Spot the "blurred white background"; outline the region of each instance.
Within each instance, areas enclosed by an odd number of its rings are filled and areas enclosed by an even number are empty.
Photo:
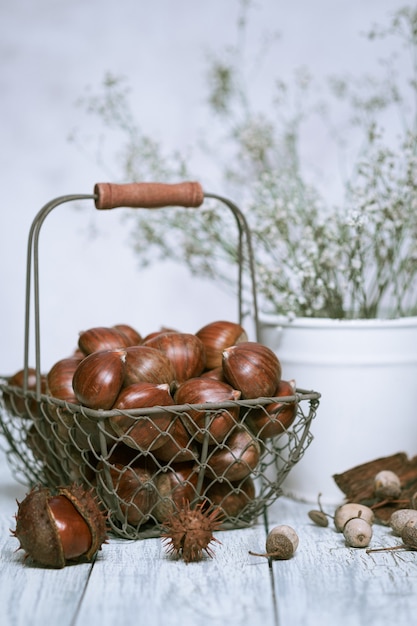
[[[131,86],[133,107],[142,129],[172,151],[199,143],[202,128],[211,124],[205,107],[207,55],[235,44],[238,0],[123,0],[103,2],[97,0],[2,0],[0,7],[0,140],[1,144],[0,277],[1,293],[0,374],[10,374],[23,366],[24,308],[27,236],[34,215],[50,199],[67,193],[92,193],[95,182],[108,179],[108,173],[67,139],[72,130],[80,125],[94,138],[96,127],[86,128],[85,116],[75,102],[91,88],[96,89],[107,72],[125,76]],[[236,317],[236,301],[215,286],[189,277],[186,269],[163,264],[138,273],[135,258],[128,246],[119,211],[96,214],[91,201],[78,210],[66,204],[48,218],[41,234],[41,364],[44,371],[75,348],[79,331],[91,326],[130,322],[143,334],[167,324],[191,333],[210,320]],[[288,78],[295,67],[306,64],[315,77],[336,73],[378,72],[378,46],[372,45],[361,35],[375,22],[381,23],[404,3],[392,0],[257,0],[250,15],[254,50],[264,29],[281,33],[276,56],[257,75],[259,100],[277,75]],[[196,160],[193,165],[206,191],[222,193],[221,182],[209,162]],[[312,132],[308,154],[331,169],[334,158],[321,137]],[[100,236],[94,240],[88,235],[92,221],[98,224]],[[333,179],[329,168],[329,189]],[[246,50],[250,56],[252,39]]]

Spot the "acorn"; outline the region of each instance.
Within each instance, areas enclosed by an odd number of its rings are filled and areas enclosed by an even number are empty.
[[[77,485],[57,488],[55,493],[45,487],[34,487],[18,505],[18,510],[16,516],[16,528],[12,533],[20,542],[20,548],[26,551],[26,557],[30,557],[38,564],[47,567],[60,569],[66,566],[69,562],[90,562],[107,538],[106,525],[106,516],[100,508],[92,491]]]
[[[298,547],[299,543],[299,539],[295,530],[290,526],[286,524],[283,524],[276,526],[268,533],[266,541],[266,553],[260,553],[249,551],[249,554],[256,556],[261,556],[275,560],[287,560],[292,558]]]

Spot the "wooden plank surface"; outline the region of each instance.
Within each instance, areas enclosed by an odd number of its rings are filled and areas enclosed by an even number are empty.
[[[408,551],[367,554],[365,550],[346,548],[342,535],[335,530],[331,521],[327,529],[315,526],[306,514],[312,505],[280,497],[269,510],[267,527],[262,519],[252,528],[215,533],[222,545],[215,545],[215,558],[188,564],[167,555],[161,540],[129,541],[114,538],[100,551],[94,563],[70,566],[60,570],[50,570],[35,566],[25,559],[9,529],[14,527],[15,499],[21,500],[27,489],[16,483],[0,455],[0,599],[2,626],[41,626],[52,623],[61,626],[109,626],[119,622],[126,626],[148,623],[164,626],[186,626],[213,625],[312,626],[335,623],[339,626],[408,626],[414,622],[417,611],[417,552]],[[269,562],[264,558],[249,556],[248,550],[264,550],[267,529],[282,523],[290,524],[298,533],[301,544],[291,560]],[[375,525],[372,547],[398,544],[399,540],[385,527]]]
[[[267,562],[258,567],[247,551],[265,540],[265,532],[262,525],[248,529],[215,533],[222,544],[215,546],[215,558],[187,564],[166,555],[161,539],[152,539],[137,542],[113,541],[108,545],[94,567],[79,615],[80,624],[99,624],[103,626],[114,625],[123,614],[123,625],[146,623],[164,626],[205,625],[229,624],[245,626],[252,624],[275,625],[273,597],[269,570]]]
[[[337,532],[331,520],[327,528],[321,528],[312,523],[307,514],[312,505],[281,498],[272,506],[269,515],[272,523],[290,523],[297,531],[300,541],[299,547],[293,559],[285,562],[273,562],[274,585],[278,603],[279,624],[290,624],[294,626],[309,626],[334,623],[343,626],[359,626],[364,623],[368,626],[403,625],[415,623],[417,612],[417,551],[382,552],[367,554],[366,550],[346,547],[342,533]],[[374,524],[370,548],[401,544],[400,538],[394,536],[389,528]]]

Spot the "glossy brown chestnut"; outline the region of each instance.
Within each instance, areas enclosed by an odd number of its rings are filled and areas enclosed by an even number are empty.
[[[206,368],[211,369],[222,366],[222,354],[225,349],[231,346],[249,340],[245,330],[240,324],[222,320],[209,323],[194,334],[203,342],[206,353]]]
[[[246,418],[245,422],[254,434],[259,438],[263,440],[280,435],[287,430],[293,423],[297,414],[297,402],[296,399],[292,401],[274,402],[263,407],[250,410]],[[295,381],[289,381],[281,380],[272,397],[292,397],[295,393]]]
[[[242,398],[248,399],[262,397],[273,397],[273,394],[281,378],[281,365],[279,360],[273,351],[266,346],[257,342],[243,342],[224,350],[222,364],[225,377],[228,382],[236,389],[240,390],[242,394]]]
[[[142,343],[143,338],[137,330],[131,326],[127,324],[117,324],[112,327],[121,332],[127,339],[129,347],[130,346],[138,345]]]
[[[33,489],[18,506],[18,511],[16,517],[16,528],[13,534],[20,542],[20,547],[39,564],[53,568],[62,568],[70,561],[90,561],[106,540],[106,521],[105,516],[99,507],[93,494],[79,486],[74,485],[70,487],[58,488],[54,494],[49,489],[41,487]]]
[[[159,330],[148,333],[143,339],[143,343],[144,343],[153,338],[161,334],[163,334],[175,332],[181,332],[176,329],[171,328],[167,327],[161,327]]]
[[[56,398],[72,403],[78,404],[78,400],[75,394],[72,383],[75,371],[80,363],[83,359],[80,357],[74,356],[61,359],[52,366],[47,375],[47,390],[50,395]]]
[[[124,387],[139,382],[147,382],[155,384],[166,383],[171,385],[175,377],[175,373],[173,365],[168,357],[159,350],[147,345],[130,346],[126,350],[126,357],[124,381]]]
[[[73,390],[78,400],[81,404],[93,409],[100,409],[107,410],[112,407],[121,389],[123,383],[126,354],[126,349],[115,349],[95,352],[85,357],[79,364],[73,376]]]
[[[84,355],[88,355],[94,352],[128,347],[130,345],[130,340],[120,331],[113,327],[94,327],[80,333],[78,341],[78,346]]]
[[[197,493],[198,469],[194,463],[177,463],[172,465],[167,472],[160,473],[155,476],[154,482],[159,494],[159,500],[154,509],[153,513],[155,517],[159,522],[163,522],[167,517],[183,506],[184,502],[192,502],[196,497]]]
[[[123,413],[109,418],[110,424],[117,435],[123,438],[123,442],[128,446],[145,451],[154,450],[161,446],[168,440],[164,433],[171,424],[173,417],[169,412],[162,409],[157,413],[135,417],[131,417],[127,414]],[[151,383],[139,382],[122,389],[112,408],[126,411],[157,406],[164,407],[173,405],[174,403],[169,391],[169,385],[165,384],[156,385]]]
[[[255,497],[255,483],[250,475],[242,481],[238,482],[221,481],[223,482],[215,481],[210,483],[204,494],[212,504],[221,509],[224,516],[229,517],[238,517]]]
[[[232,407],[209,410],[187,409],[183,419],[186,426],[197,442],[203,442],[206,430],[210,433],[210,444],[223,441],[239,420],[239,406],[230,406]],[[179,405],[188,404],[222,403],[226,401],[237,401],[240,397],[240,392],[232,388],[229,384],[209,378],[197,377],[188,380],[181,384],[175,393],[174,398],[175,403]]]
[[[206,358],[204,346],[201,340],[195,335],[188,333],[169,332],[159,334],[143,343],[159,350],[168,357],[174,367],[175,379],[179,385],[186,380],[200,375],[204,371],[206,363]]]
[[[221,366],[206,370],[201,374],[201,377],[206,378],[208,378],[221,381],[222,382],[227,382],[225,378],[222,366]]]
[[[198,450],[195,442],[185,427],[179,416],[173,416],[172,421],[166,432],[165,443],[160,447],[153,451],[154,456],[159,460],[166,463],[176,463],[197,460],[198,456]]]
[[[12,415],[25,418],[31,418],[38,415],[40,410],[38,403],[34,398],[25,398],[17,394],[4,391],[3,397],[7,411]],[[8,385],[24,389],[25,381],[25,370],[21,369],[11,376],[7,381]],[[36,391],[37,383],[36,370],[28,366],[27,373],[27,391]],[[40,381],[42,394],[46,393],[46,377],[42,374]]]
[[[127,466],[120,464],[109,465],[109,470],[114,490],[118,498],[118,501],[122,515],[121,521],[137,526],[141,525],[149,520],[152,511],[158,500],[158,493],[153,482],[153,473],[144,460],[142,463],[136,462]]]
[[[214,476],[218,478],[226,478],[231,481],[236,481],[241,480],[249,476],[259,463],[261,451],[259,443],[256,440],[244,427],[234,429],[226,441],[224,446],[220,446],[214,449],[209,455],[207,459],[207,464]]]

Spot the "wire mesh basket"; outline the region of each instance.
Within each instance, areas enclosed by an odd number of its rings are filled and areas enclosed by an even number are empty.
[[[17,480],[29,486],[40,484],[51,488],[76,483],[94,490],[108,515],[110,530],[114,535],[130,539],[139,539],[160,536],[167,517],[185,504],[221,508],[223,530],[248,526],[282,494],[282,484],[291,469],[301,458],[312,440],[311,423],[317,412],[320,396],[319,392],[286,387],[282,393],[253,398],[178,404],[173,401],[129,408],[98,409],[52,396],[41,368],[40,345],[38,239],[42,224],[49,213],[63,203],[91,199],[99,210],[119,207],[156,208],[173,206],[198,208],[207,197],[217,200],[233,213],[237,225],[238,287],[238,323],[242,323],[243,314],[242,293],[245,270],[249,275],[255,331],[258,335],[258,317],[255,276],[250,231],[244,216],[235,204],[221,196],[205,193],[196,181],[175,184],[139,183],[123,185],[100,183],[95,186],[93,194],[61,196],[46,204],[35,217],[29,233],[27,263],[24,362],[20,384],[10,377],[1,378],[0,429],[9,463]],[[35,368],[29,366],[29,349],[32,341],[35,348]]]

